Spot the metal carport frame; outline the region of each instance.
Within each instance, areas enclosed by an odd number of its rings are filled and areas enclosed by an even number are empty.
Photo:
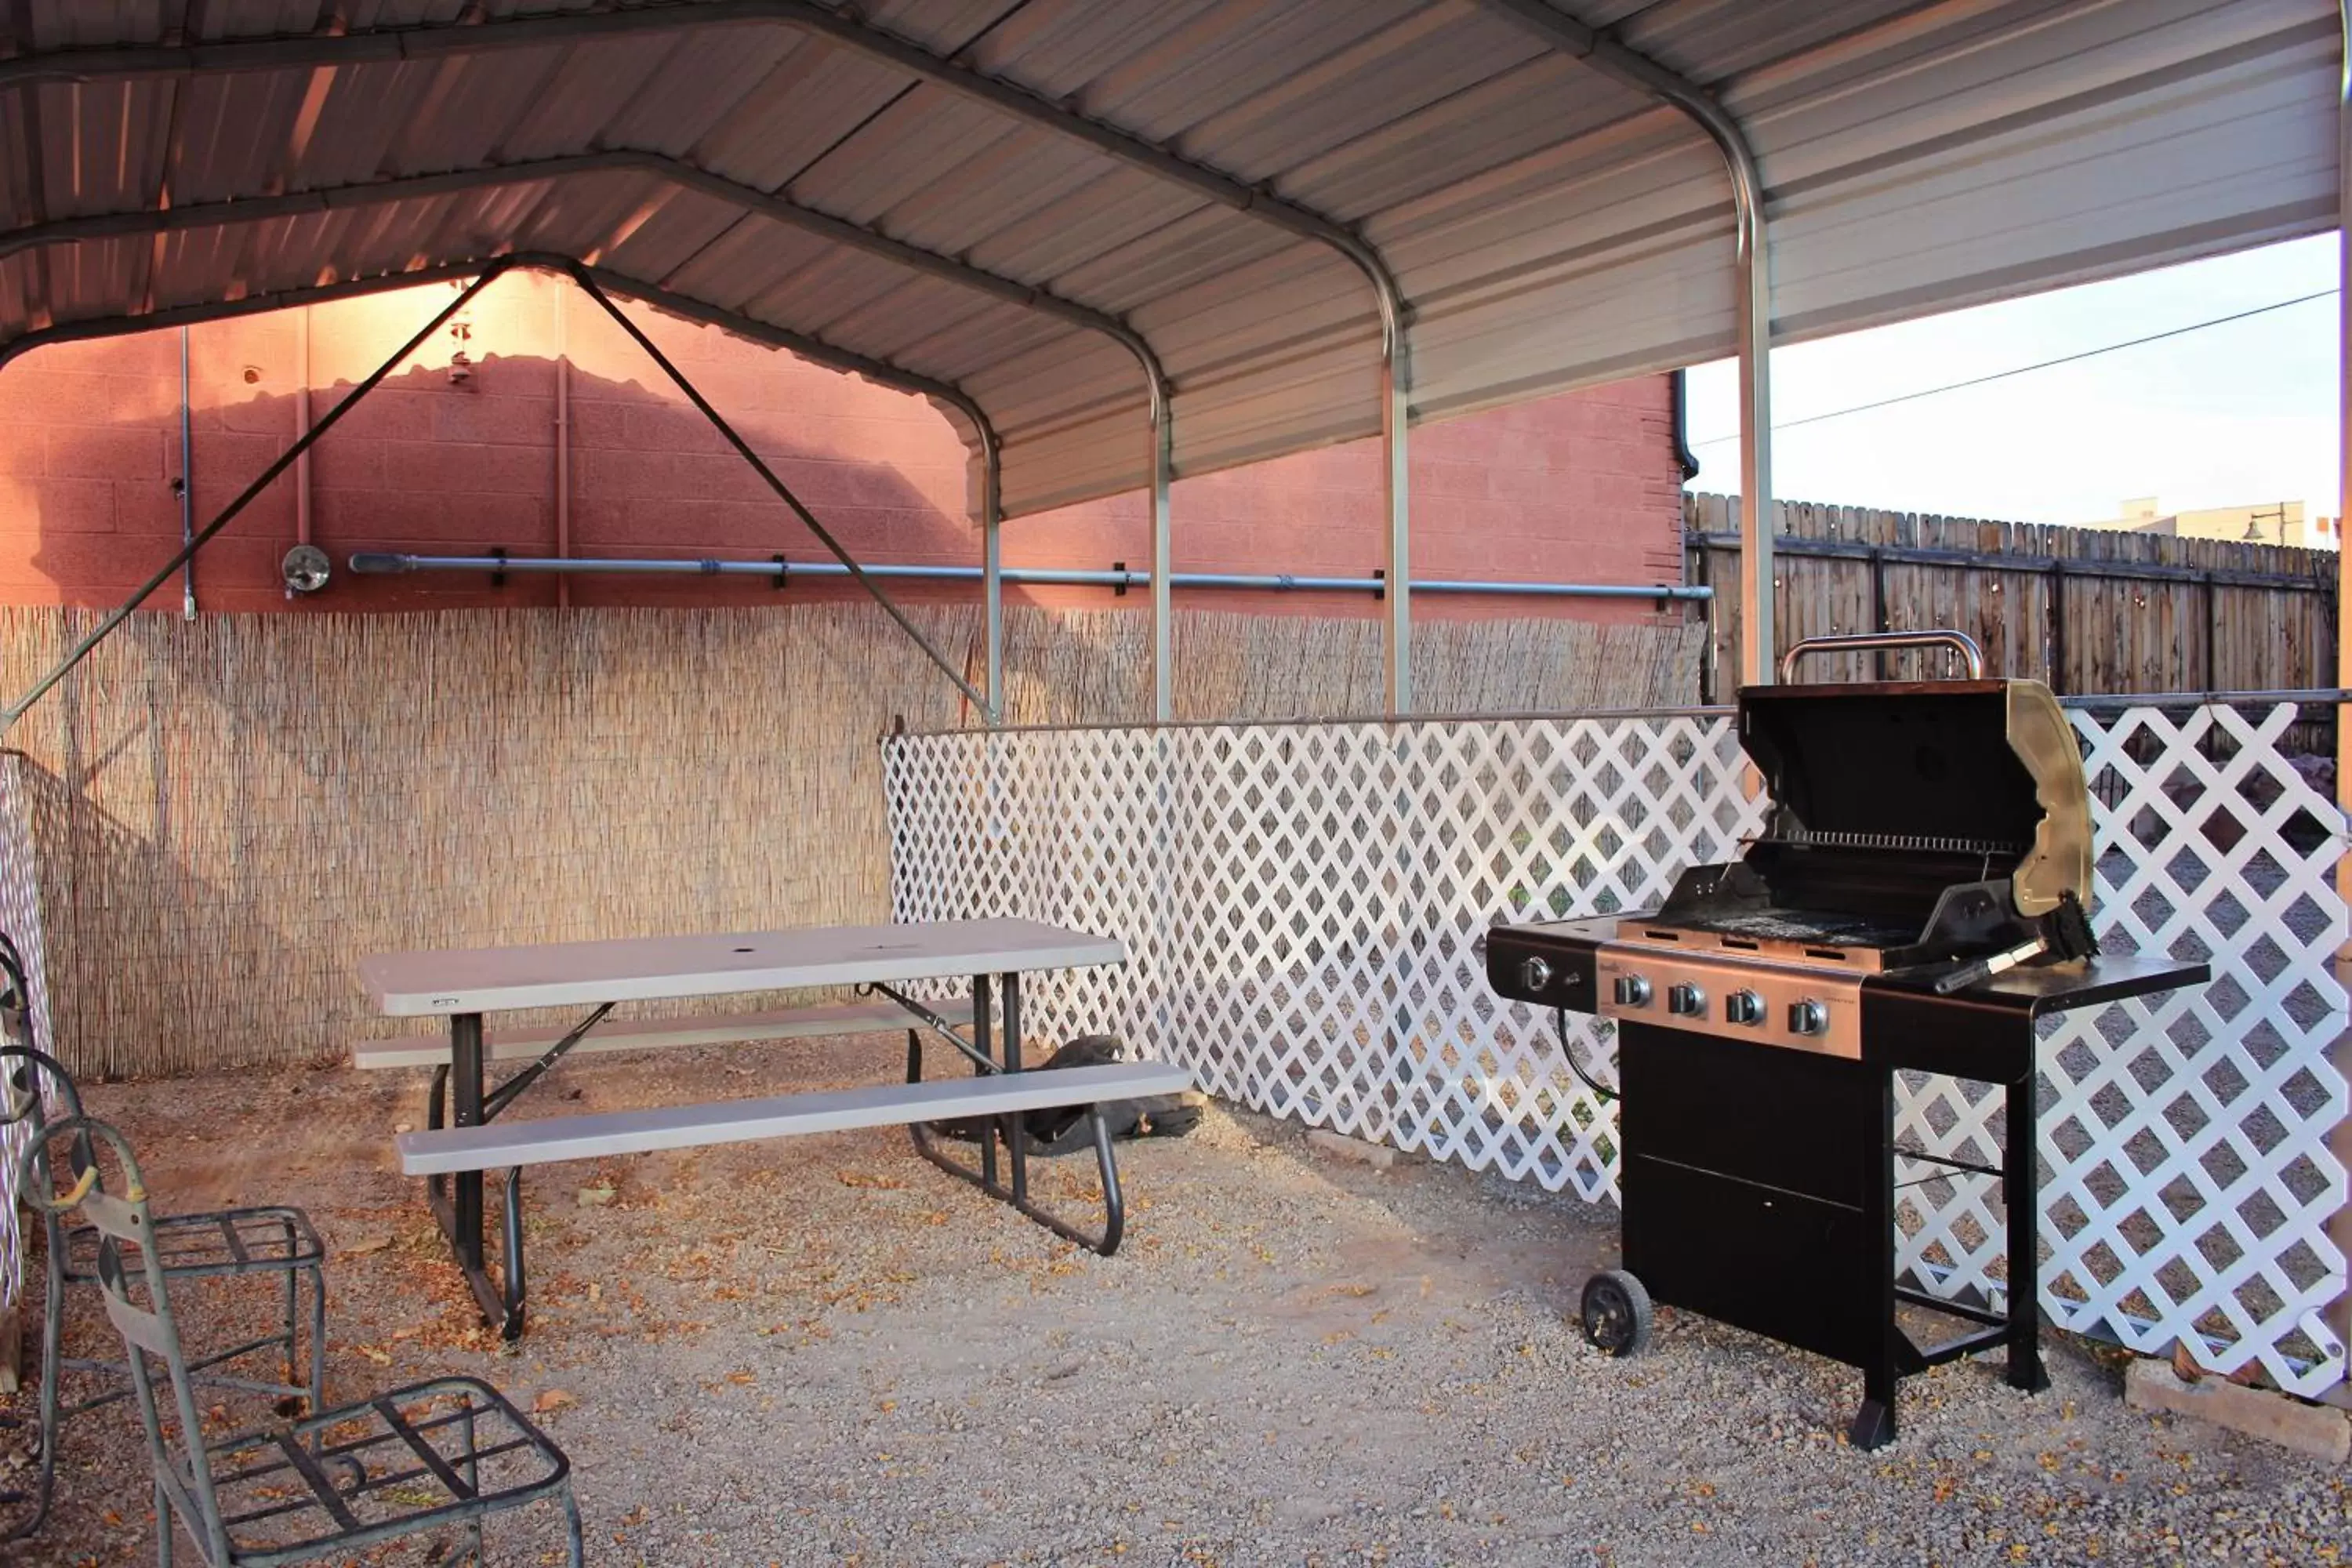
[[[17,700],[0,711],[0,738],[131,615],[142,602],[178,572],[385,378],[487,286],[509,270],[543,269],[569,278],[609,313],[750,464],[864,589],[993,727],[1003,720],[996,696],[977,690],[856,562],[656,345],[608,297],[605,285],[692,317],[700,312],[691,302],[665,299],[629,279],[615,279],[569,258],[521,255],[497,258],[471,269],[478,273],[441,310],[308,429],[143,584],[79,641]],[[949,402],[974,422],[988,462],[986,520],[993,542],[994,431],[981,409],[960,391],[828,350],[841,365]],[[297,299],[268,298],[187,314],[186,320],[210,320],[394,287],[408,287],[424,280],[412,274],[370,290],[351,289],[303,290]],[[102,335],[68,327],[34,334],[0,348],[0,363],[45,342]],[[992,655],[1001,635],[991,583]],[[768,336],[777,346],[792,348],[794,335],[779,331]],[[444,279],[464,276],[457,268],[441,268]]]
[[[1770,387],[1771,286],[1766,188],[1748,134],[1716,95],[1538,0],[1477,0],[1480,5],[1514,19],[1561,51],[1655,97],[1681,111],[1703,130],[1722,153],[1730,183],[1738,239],[1738,346],[1741,447],[1742,547],[1740,560],[1742,617],[1741,673],[1746,684],[1769,684],[1775,677]]]
[[[1092,6],[1051,0],[954,8],[903,0],[687,0],[515,16],[512,0],[419,0],[391,27],[244,0],[111,12],[22,0],[0,52],[0,340],[163,325],[245,289],[278,302],[467,273],[503,247],[595,261],[640,298],[657,290],[758,340],[820,342],[842,315],[904,289],[916,346],[873,311],[822,363],[903,373],[959,390],[994,431],[974,436],[984,562],[1001,560],[996,518],[1148,484],[1156,583],[1168,579],[1171,478],[1370,432],[1374,400],[1339,370],[1366,318],[1333,312],[1332,255],[1370,282],[1380,333],[1390,711],[1411,709],[1408,426],[1413,409],[1449,414],[1720,353],[1722,310],[1742,363],[1746,673],[1769,678],[1771,307],[1793,338],[2316,229],[2340,208],[2335,139],[2316,144],[2315,58],[2326,53],[2331,133],[2342,27],[2334,0],[2053,1],[2015,16],[1954,0],[1760,0],[1738,7],[1614,5],[1601,26],[1546,0]],[[1144,341],[1152,447],[1141,464],[1117,454],[1126,409],[1070,334],[1017,342],[998,305],[1084,328],[1115,321]],[[758,218],[820,237],[800,250],[851,281],[793,292],[747,259]],[[1661,103],[1702,131],[1731,177],[1727,237],[1687,140],[1646,116]],[[373,245],[348,205],[415,200],[416,251]],[[968,306],[834,260],[839,247],[995,302]],[[1169,605],[1155,594],[1156,710],[1171,708]],[[263,226],[232,247],[195,237],[215,212]],[[629,212],[614,192],[634,176],[671,193]],[[2176,150],[2193,143],[2205,162],[2184,181]],[[786,132],[810,149],[756,157]],[[1775,179],[1769,237],[1760,158]]]
[[[424,28],[384,34],[335,32],[302,38],[89,52],[65,65],[37,56],[0,61],[0,89],[58,79],[74,82],[420,58],[646,30],[765,22],[800,27],[1118,158],[1141,171],[1332,248],[1358,267],[1372,288],[1381,318],[1388,605],[1384,672],[1388,711],[1394,716],[1411,710],[1408,408],[1404,301],[1379,253],[1349,227],[1223,173],[806,0],[704,0],[703,4],[488,21],[445,32]],[[1111,333],[1139,356],[1148,377],[1151,423],[1150,482],[1155,717],[1173,719],[1171,488],[1174,472],[1170,384],[1147,342],[1124,323],[1007,279],[999,297]],[[663,174],[757,212],[960,282],[976,283],[981,270],[664,159]],[[991,710],[1002,710],[1002,616],[996,486],[982,480]],[[469,179],[499,184],[509,175],[501,169],[421,178],[426,187],[462,188]],[[633,156],[599,153],[572,163],[636,163]],[[83,220],[92,233],[106,232],[100,220]],[[16,247],[0,235],[0,253]]]

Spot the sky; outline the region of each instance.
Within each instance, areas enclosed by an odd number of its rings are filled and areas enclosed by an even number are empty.
[[[2328,297],[2064,364],[1791,428],[1790,422],[2103,347],[2337,287],[2337,242],[2334,234],[1780,349],[1773,352],[1774,489],[1783,499],[2025,521],[2080,524],[2119,516],[2126,498],[2157,496],[2161,512],[2301,500],[2307,515],[2338,515],[2337,298]],[[1738,408],[1734,362],[1694,367],[1688,374],[1687,428],[1703,469],[1690,489],[1729,493],[1738,490]]]

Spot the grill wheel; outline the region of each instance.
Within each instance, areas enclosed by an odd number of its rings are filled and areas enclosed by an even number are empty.
[[[1583,1289],[1580,1305],[1581,1324],[1588,1342],[1612,1357],[1636,1355],[1646,1349],[1652,1336],[1654,1310],[1649,1293],[1633,1274],[1622,1270],[1604,1270],[1590,1277]]]

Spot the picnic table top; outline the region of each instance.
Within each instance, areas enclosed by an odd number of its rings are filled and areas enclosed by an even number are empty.
[[[361,960],[359,977],[378,1010],[388,1016],[441,1015],[976,975],[1124,963],[1127,952],[1119,941],[1031,921],[988,919],[899,924],[824,927],[377,954]]]

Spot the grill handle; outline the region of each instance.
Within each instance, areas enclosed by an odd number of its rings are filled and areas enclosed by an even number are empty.
[[[1798,661],[1809,654],[1888,649],[1943,647],[1958,652],[1966,662],[1969,679],[1984,679],[1984,657],[1978,643],[1965,633],[1952,629],[1831,635],[1803,638],[1792,645],[1781,658],[1779,678],[1782,683],[1792,683]]]

